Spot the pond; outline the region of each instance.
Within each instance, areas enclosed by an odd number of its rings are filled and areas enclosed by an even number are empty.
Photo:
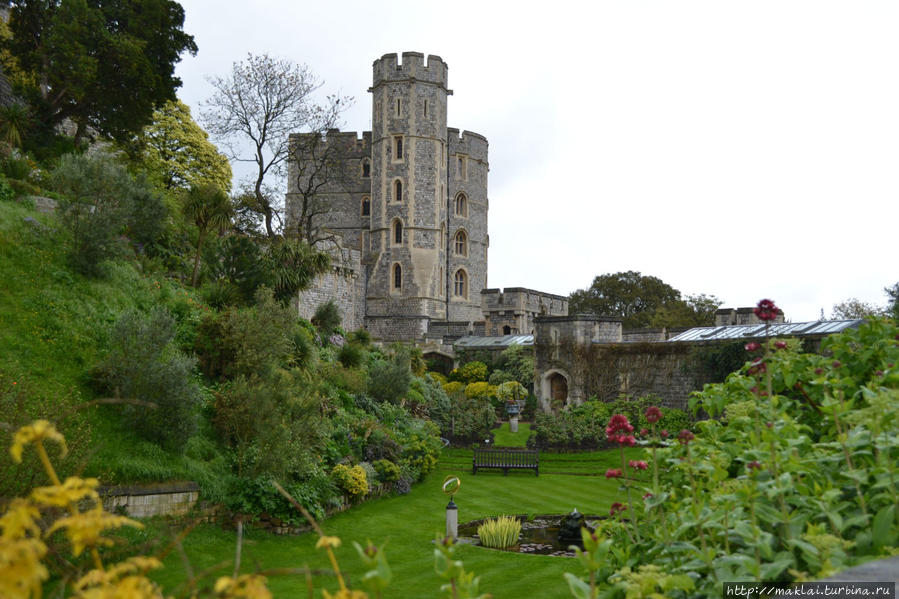
[[[504,551],[566,557],[574,557],[574,552],[568,548],[573,544],[569,541],[560,542],[558,537],[564,515],[538,515],[529,520],[527,516],[518,516],[522,524],[519,546],[497,550]],[[459,525],[458,532],[459,536],[458,541],[480,546],[477,530],[479,525],[488,519],[482,519]],[[586,524],[592,529],[602,517],[598,516],[586,516]]]

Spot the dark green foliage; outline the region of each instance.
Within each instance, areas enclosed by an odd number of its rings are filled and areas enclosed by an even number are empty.
[[[323,340],[328,337],[341,325],[341,315],[338,307],[333,300],[329,300],[317,307],[311,321],[318,329]]]
[[[204,242],[210,233],[221,231],[227,227],[233,214],[233,209],[230,199],[224,191],[215,184],[204,184],[192,188],[184,195],[182,209],[186,218],[196,225],[197,231],[196,251],[192,279],[192,284],[195,288],[198,282],[200,258]]]
[[[365,358],[365,350],[359,344],[350,342],[343,345],[338,352],[337,357],[341,364],[348,368],[357,368],[361,366]]]
[[[119,0],[89,4],[83,0],[52,0],[40,2],[22,0],[12,3],[10,26],[13,36],[4,46],[17,58],[22,69],[33,73],[33,87],[21,90],[33,105],[37,121],[46,132],[68,116],[78,124],[77,140],[88,124],[114,138],[124,139],[148,123],[155,107],[173,98],[181,82],[174,74],[175,65],[184,51],[195,54],[197,49],[192,37],[183,32],[184,11],[179,4],[170,0],[146,0],[136,4]],[[38,87],[38,82],[47,83],[50,94]]]
[[[275,368],[287,366],[295,349],[293,332],[296,326],[296,319],[292,311],[274,300],[270,290],[263,288],[257,294],[255,306],[247,308],[230,308],[221,313],[208,315],[199,326],[195,347],[201,369],[205,375],[213,379],[229,379],[239,376],[263,376]]]
[[[399,480],[401,473],[400,468],[394,463],[389,460],[381,459],[371,463],[377,473],[380,481],[384,483],[393,483]]]
[[[125,235],[129,235],[140,246],[153,244],[162,233],[164,220],[167,213],[160,197],[142,181],[134,181],[125,168],[106,155],[78,155],[70,154],[62,157],[51,175],[52,187],[63,196],[60,205],[61,220],[71,235],[70,259],[76,270],[90,276],[101,275],[103,261],[123,255]]]
[[[4,202],[11,201],[16,198],[16,193],[10,185],[5,177],[0,177],[0,201]]]
[[[621,317],[624,328],[638,328],[648,326],[654,313],[663,306],[680,301],[680,292],[656,277],[642,275],[634,270],[597,276],[589,288],[573,292],[569,299],[569,314],[593,314],[599,316]]]
[[[368,394],[377,401],[384,401],[398,404],[408,393],[412,378],[410,353],[406,350],[400,349],[390,356],[376,360],[368,367]]]
[[[252,302],[257,290],[263,286],[270,286],[272,278],[263,248],[257,239],[239,235],[229,235],[217,243],[208,243],[204,258],[208,279],[221,290],[229,290],[226,292],[218,291],[220,306],[229,304],[248,305]]]
[[[5,176],[9,178],[24,181],[30,177],[33,170],[32,163],[26,158],[22,156],[13,154],[1,161],[2,169]]]
[[[884,288],[884,291],[888,297],[889,301],[887,308],[888,313],[894,321],[899,322],[899,281],[891,287]]]
[[[312,283],[316,275],[327,272],[330,267],[330,259],[327,253],[317,251],[304,241],[279,237],[275,237],[268,248],[273,290],[276,298],[285,305],[294,299],[299,291],[308,288]]]
[[[703,379],[711,383],[724,382],[728,375],[740,369],[750,357],[743,341],[723,344],[705,344],[695,346],[692,351],[698,362]]]
[[[110,335],[110,353],[99,369],[99,377],[108,392],[124,400],[136,400],[148,405],[125,404],[123,414],[129,426],[146,439],[159,443],[170,450],[183,451],[186,439],[196,431],[201,392],[193,374],[195,361],[174,348],[175,322],[170,314],[161,309],[154,309],[147,317],[132,310],[124,313],[117,321]]]
[[[238,476],[252,476],[271,475],[283,480],[306,471],[315,461],[313,454],[323,443],[319,401],[309,393],[309,388],[293,373],[282,370],[265,377],[241,375],[221,386],[215,393],[213,424],[221,437],[232,450],[235,471]]]

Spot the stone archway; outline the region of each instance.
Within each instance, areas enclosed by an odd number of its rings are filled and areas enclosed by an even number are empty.
[[[543,373],[540,378],[540,398],[541,406],[544,412],[557,412],[569,404],[569,394],[570,376],[562,370],[553,369]]]

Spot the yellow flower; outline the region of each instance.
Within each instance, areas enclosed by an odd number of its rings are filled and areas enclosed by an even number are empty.
[[[21,463],[24,446],[29,443],[46,439],[54,440],[61,445],[61,456],[67,455],[67,446],[64,437],[56,429],[54,425],[45,420],[37,420],[32,425],[23,427],[16,432],[10,450],[13,460],[17,463]]]
[[[98,480],[93,478],[85,479],[74,477],[70,477],[61,485],[33,488],[31,495],[32,500],[37,504],[42,506],[67,507],[75,504],[84,499],[98,500],[98,495],[95,489],[99,485]]]
[[[35,521],[40,517],[39,511],[33,504],[26,500],[21,498],[14,498],[8,507],[6,512],[0,518],[0,539],[11,540],[15,540],[27,537],[29,532],[33,537],[40,537],[40,529]]]
[[[111,528],[118,528],[125,525],[143,529],[143,524],[128,518],[111,514],[103,511],[102,506],[98,504],[89,510],[58,519],[47,532],[47,536],[59,529],[64,529],[73,547],[73,555],[78,556],[87,547],[95,547],[101,545],[110,546],[114,543],[110,540],[100,536],[103,530]]]
[[[0,539],[0,597],[7,599],[28,599],[41,596],[41,581],[48,579],[48,572],[45,566],[41,563],[41,559],[45,556],[47,549],[43,542],[35,538],[12,539],[4,537]]]
[[[218,579],[214,586],[215,592],[223,599],[271,599],[272,595],[265,585],[266,577],[253,574],[244,574],[235,579],[230,577],[223,577]]]
[[[338,537],[330,536],[321,536],[316,544],[316,549],[324,547],[330,547],[335,548],[340,547],[341,541]]]

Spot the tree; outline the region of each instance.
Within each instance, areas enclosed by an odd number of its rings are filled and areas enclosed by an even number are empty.
[[[159,179],[162,186],[167,190],[184,189],[212,184],[226,191],[230,190],[232,173],[229,161],[208,139],[208,134],[192,119],[190,108],[179,100],[167,102],[153,113],[153,120],[129,146],[130,153],[150,175]]]
[[[642,275],[634,270],[597,276],[589,288],[573,292],[569,298],[569,314],[590,313],[600,316],[612,316],[622,318],[624,328],[638,328],[648,326],[654,313],[661,307],[681,300],[680,292],[656,277]]]
[[[689,295],[684,299],[669,303],[659,307],[654,313],[650,321],[651,326],[661,328],[712,326],[715,322],[715,313],[722,303],[720,299],[714,296],[708,296],[704,294]]]
[[[204,125],[215,137],[224,143],[231,158],[235,161],[253,163],[256,171],[252,181],[255,208],[263,218],[267,235],[274,236],[281,220],[280,207],[277,198],[280,194],[266,190],[265,183],[268,175],[283,176],[289,153],[288,139],[291,133],[308,132],[324,132],[339,125],[340,116],[348,103],[346,98],[328,97],[324,103],[317,103],[312,94],[323,85],[306,66],[268,56],[249,54],[244,61],[233,63],[231,73],[224,77],[214,77],[209,80],[216,91],[204,104],[205,109],[201,114]],[[246,147],[248,141],[251,149],[248,153]]]
[[[203,243],[209,231],[224,228],[229,224],[233,210],[229,196],[215,185],[208,184],[198,187],[192,188],[186,195],[183,208],[185,215],[194,222],[198,230],[197,245],[192,278],[192,286],[197,287],[199,263]]]
[[[42,123],[49,129],[67,118],[73,119],[77,126],[75,137],[78,142],[88,125],[115,139],[124,140],[148,123],[155,107],[175,98],[175,91],[182,83],[174,74],[175,65],[184,51],[196,54],[197,48],[192,37],[183,31],[184,9],[174,0],[107,0],[89,3],[84,0],[17,0],[11,3],[10,28],[13,36],[5,45],[23,69],[34,74],[27,93],[38,110]]]
[[[891,287],[884,288],[884,291],[889,298],[889,302],[887,307],[887,311],[893,319],[899,322],[899,281]]]
[[[842,302],[838,303],[833,306],[831,319],[860,319],[873,316],[878,317],[882,316],[886,313],[885,309],[862,301],[856,298],[850,298]]]
[[[317,134],[310,134],[295,137],[290,148],[291,155],[297,166],[296,177],[295,199],[291,207],[291,221],[297,228],[291,232],[310,245],[320,247],[325,244],[338,245],[336,235],[327,228],[325,216],[331,207],[325,196],[330,192],[340,192],[348,189],[352,171],[350,156],[352,151],[347,142],[355,143],[355,136],[350,140],[344,140],[335,136],[324,136]]]

